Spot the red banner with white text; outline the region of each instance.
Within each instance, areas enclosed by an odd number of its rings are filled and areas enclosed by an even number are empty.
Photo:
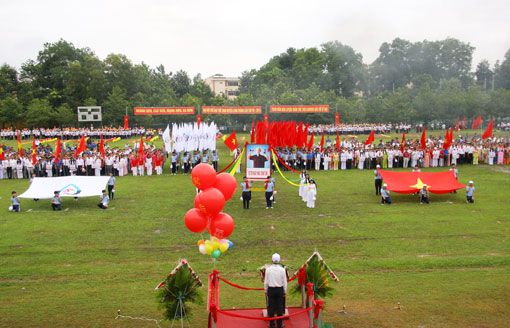
[[[194,107],[134,107],[134,115],[177,115],[194,114],[195,112]]]
[[[273,113],[325,113],[329,112],[329,105],[271,105],[270,108],[270,112]]]
[[[236,107],[214,106],[203,106],[202,109],[202,114],[261,114],[262,112],[262,107],[260,106],[242,106]]]

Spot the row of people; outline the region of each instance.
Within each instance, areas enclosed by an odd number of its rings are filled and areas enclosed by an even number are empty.
[[[31,139],[32,137],[37,138],[55,138],[59,137],[63,140],[72,139],[79,139],[83,135],[96,138],[102,135],[106,138],[114,138],[119,137],[124,139],[142,135],[149,136],[162,135],[162,131],[159,129],[146,129],[143,127],[137,127],[125,129],[120,127],[119,128],[109,127],[95,128],[92,127],[88,128],[59,128],[47,129],[43,128],[25,129],[18,130],[12,129],[4,129],[0,130],[0,138],[3,140],[15,140],[19,134],[21,140]]]

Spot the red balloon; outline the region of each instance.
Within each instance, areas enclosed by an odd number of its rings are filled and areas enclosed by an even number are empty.
[[[231,216],[225,213],[219,213],[216,217],[211,220],[209,230],[210,234],[220,239],[226,238],[230,236],[233,231],[235,226],[234,221]]]
[[[205,163],[201,163],[196,166],[191,172],[191,176],[193,184],[202,191],[215,186],[216,179],[216,172],[211,165]]]
[[[193,208],[188,211],[185,215],[184,219],[186,227],[192,232],[196,233],[200,233],[205,229],[208,224],[208,220],[206,216],[202,214],[202,213],[199,209]]]
[[[227,173],[221,173],[216,176],[216,182],[214,187],[221,191],[224,196],[226,201],[227,201],[232,198],[237,188],[237,182],[236,180],[231,174]]]
[[[209,188],[199,194],[200,196],[198,201],[199,203],[199,208],[204,215],[211,217],[216,216],[220,212],[221,212],[223,208],[225,203],[225,199],[222,193],[218,189],[214,188]]]
[[[202,193],[198,193],[195,198],[194,201],[194,207],[198,209],[200,209],[199,205],[200,203],[200,194]]]

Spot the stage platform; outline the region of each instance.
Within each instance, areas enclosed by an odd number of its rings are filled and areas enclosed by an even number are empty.
[[[269,325],[269,321],[245,319],[233,317],[219,313],[218,312],[216,327],[219,328],[267,328]],[[286,328],[307,328],[309,324],[309,312],[307,312],[282,320]],[[235,314],[252,317],[263,317],[263,309],[259,308],[254,309],[249,309],[221,310],[235,313]],[[301,311],[302,307],[288,307],[289,314],[295,313]]]

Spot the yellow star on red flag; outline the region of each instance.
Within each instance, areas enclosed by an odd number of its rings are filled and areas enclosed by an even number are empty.
[[[418,177],[417,182],[415,185],[411,185],[410,187],[418,189],[422,189],[424,185],[424,184],[420,178],[419,179]],[[428,187],[430,187],[429,185]]]

